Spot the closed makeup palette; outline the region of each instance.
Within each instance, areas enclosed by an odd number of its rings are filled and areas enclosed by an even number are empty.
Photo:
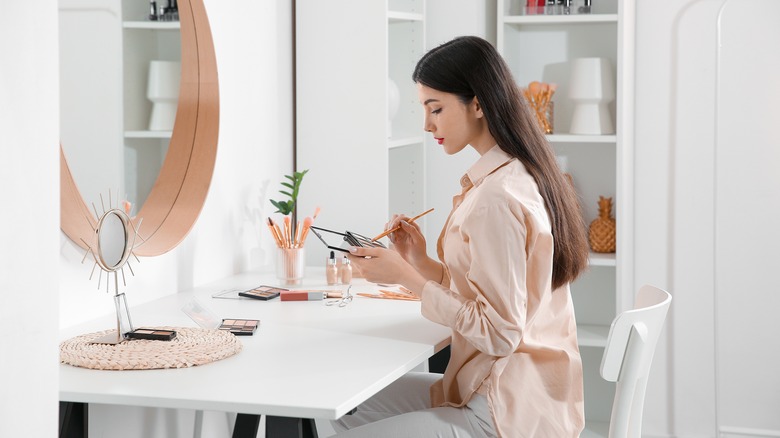
[[[256,330],[260,320],[234,319],[223,319],[219,329],[229,331],[235,335],[240,336],[251,336]]]
[[[127,333],[126,332],[126,337],[133,339],[156,340],[167,341],[171,340],[176,337],[176,332],[173,330],[162,329],[146,328],[139,328]]]
[[[250,290],[239,292],[238,295],[241,296],[261,300],[269,300],[277,297],[281,294],[279,293],[287,290],[269,286],[259,286]]]

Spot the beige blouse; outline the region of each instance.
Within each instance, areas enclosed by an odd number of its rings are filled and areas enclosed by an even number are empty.
[[[536,183],[522,163],[495,146],[478,160],[461,179],[462,193],[453,198],[453,209],[438,240],[438,256],[446,268],[442,285],[429,280],[422,291],[422,314],[430,320],[452,328],[451,358],[443,378],[430,389],[433,406],[463,406],[476,392],[487,396],[499,437],[578,437],[584,425],[582,367],[577,341],[575,317],[568,285],[551,291],[553,241],[550,222]]]

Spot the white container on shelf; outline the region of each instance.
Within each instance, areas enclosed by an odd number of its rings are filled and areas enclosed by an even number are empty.
[[[608,105],[615,99],[615,81],[610,61],[606,58],[588,57],[590,58],[576,58],[571,61],[569,88],[569,98],[575,103],[573,111],[570,129],[571,134],[586,134],[599,135],[616,133]]]
[[[169,131],[173,129],[178,102],[180,77],[181,75],[181,63],[176,61],[168,61],[154,60],[150,61],[147,93],[147,97],[153,104],[149,124],[149,130],[154,131]]]

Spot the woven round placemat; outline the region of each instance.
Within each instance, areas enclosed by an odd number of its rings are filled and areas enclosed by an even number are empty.
[[[138,370],[191,367],[205,364],[229,357],[241,351],[242,345],[238,339],[228,331],[198,328],[160,327],[175,330],[178,336],[169,341],[145,340],[126,340],[117,344],[94,344],[90,342],[114,331],[108,330],[77,336],[60,343],[60,362],[86,368],[101,370]]]

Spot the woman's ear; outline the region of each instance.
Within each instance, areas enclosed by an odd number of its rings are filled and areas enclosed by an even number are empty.
[[[481,106],[476,96],[473,99],[472,103],[472,107],[477,118],[482,118],[484,114],[483,113]]]

